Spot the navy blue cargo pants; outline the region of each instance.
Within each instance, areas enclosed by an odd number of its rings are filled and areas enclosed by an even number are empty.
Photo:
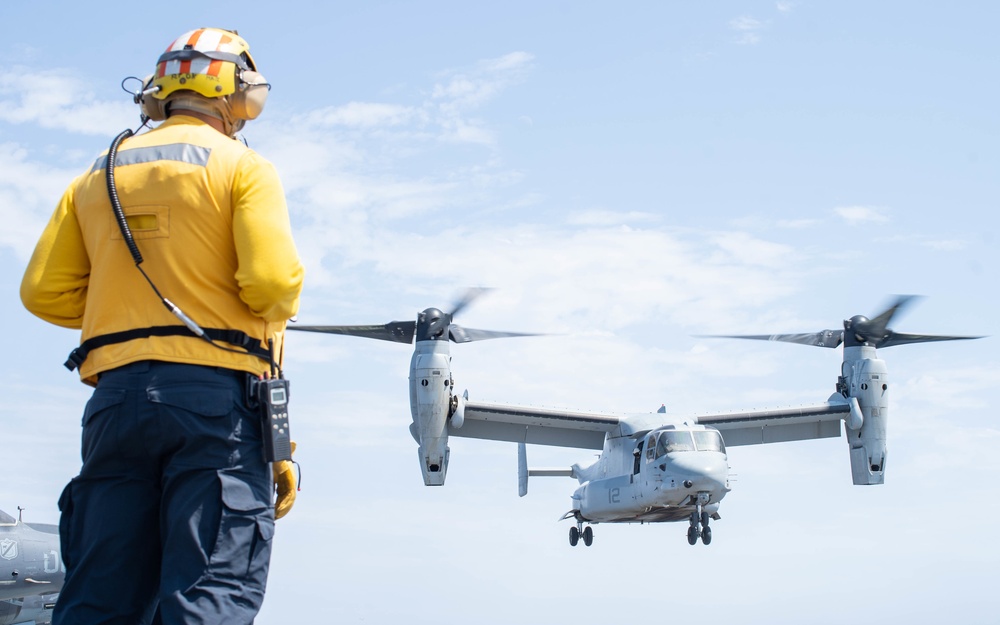
[[[140,624],[251,624],[263,601],[274,527],[271,471],[263,456],[259,413],[247,407],[244,397],[247,374],[219,368],[146,361],[103,373],[83,416],[82,469],[60,496],[60,535],[67,576],[53,615],[53,625]]]

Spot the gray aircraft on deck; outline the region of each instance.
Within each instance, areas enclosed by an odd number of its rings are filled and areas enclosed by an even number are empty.
[[[65,568],[61,559],[58,529],[57,525],[23,522],[20,513],[17,519],[0,510],[0,625],[44,625],[50,623],[57,595],[63,584]]]

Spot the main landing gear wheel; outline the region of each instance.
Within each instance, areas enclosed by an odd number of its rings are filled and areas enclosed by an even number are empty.
[[[701,537],[703,544],[708,545],[711,543],[712,537],[712,533],[710,527],[706,525],[702,530]]]
[[[576,546],[582,537],[584,544],[588,547],[592,545],[594,533],[592,527],[588,526],[584,528],[582,522],[580,522],[575,526],[571,527],[569,531],[569,541],[571,546]]]

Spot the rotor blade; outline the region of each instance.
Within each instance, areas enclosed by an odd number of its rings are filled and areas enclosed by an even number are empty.
[[[540,336],[539,334],[481,330],[477,329],[465,328],[452,324],[449,331],[449,338],[456,343],[461,343],[498,338],[531,336]]]
[[[948,341],[959,340],[970,340],[984,338],[983,336],[961,336],[931,335],[900,333],[890,331],[887,336],[876,344],[876,348],[883,348],[898,345],[928,342]]]
[[[346,335],[410,344],[413,340],[415,329],[415,321],[393,321],[384,325],[326,326],[312,326],[291,324],[286,327],[290,330]]]
[[[730,338],[785,342],[813,346],[831,348],[837,348],[843,341],[843,330],[825,330],[814,333],[783,334],[767,335],[695,335],[700,337],[715,338]]]
[[[450,314],[452,318],[481,295],[490,290],[489,288],[476,287],[467,289],[462,296],[454,305]]]
[[[916,300],[919,296],[908,295],[898,296],[895,302],[887,309],[875,317],[870,319],[863,329],[865,334],[872,338],[885,335],[889,324],[894,316],[909,306],[911,302]]]

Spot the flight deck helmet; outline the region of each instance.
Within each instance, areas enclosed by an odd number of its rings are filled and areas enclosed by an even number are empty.
[[[235,32],[216,28],[201,28],[185,33],[173,41],[158,59],[155,72],[144,81],[143,92],[138,98],[143,114],[154,122],[166,119],[168,104],[178,106],[183,98],[183,107],[202,111],[219,118],[229,127],[235,126],[230,134],[240,129],[245,121],[255,119],[262,112],[270,85],[256,69],[256,65],[249,53],[249,43]]]

